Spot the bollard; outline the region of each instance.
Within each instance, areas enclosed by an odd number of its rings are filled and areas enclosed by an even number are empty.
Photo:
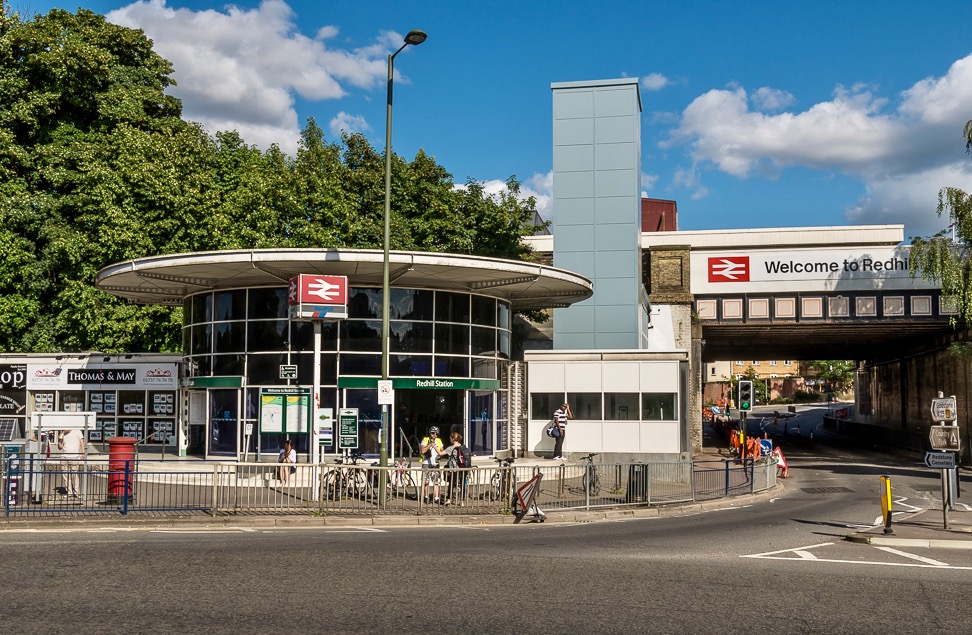
[[[883,533],[892,535],[893,531],[891,528],[892,514],[891,480],[890,476],[881,476],[881,498],[882,514],[885,526]]]

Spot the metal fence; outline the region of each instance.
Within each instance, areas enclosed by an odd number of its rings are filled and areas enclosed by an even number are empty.
[[[466,469],[426,469],[404,462],[384,468],[373,465],[328,464],[283,466],[265,463],[179,463],[135,459],[80,463],[48,460],[12,460],[2,467],[5,516],[89,515],[102,513],[161,514],[192,512],[215,514],[420,515],[511,514],[516,490],[537,474],[544,474],[534,500],[544,511],[651,505],[706,500],[762,491],[776,484],[776,464],[767,460],[652,463],[591,463],[532,466],[485,466]],[[77,496],[72,495],[71,477],[76,476]]]

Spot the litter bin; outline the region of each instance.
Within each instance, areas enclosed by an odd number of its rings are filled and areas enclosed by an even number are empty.
[[[628,483],[626,495],[627,502],[647,502],[649,493],[649,476],[650,466],[645,464],[631,464],[629,468]]]
[[[115,504],[124,501],[127,495],[128,502],[132,501],[132,486],[133,480],[132,475],[135,469],[135,461],[136,455],[135,446],[139,440],[131,437],[112,437],[107,440],[109,447],[109,460],[108,465],[109,471],[106,503]]]

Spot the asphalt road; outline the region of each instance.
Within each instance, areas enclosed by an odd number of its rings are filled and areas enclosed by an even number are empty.
[[[832,445],[815,435],[815,440],[788,444],[791,475],[778,499],[748,506],[693,514],[579,524],[523,524],[514,526],[168,531],[127,530],[3,532],[0,536],[0,628],[9,633],[626,633],[967,633],[972,582],[972,552],[925,549],[888,549],[842,541],[844,535],[879,522],[879,475],[892,475],[897,509],[931,505],[936,495],[937,474],[921,466],[919,457]],[[802,426],[811,426],[818,415],[803,415]]]

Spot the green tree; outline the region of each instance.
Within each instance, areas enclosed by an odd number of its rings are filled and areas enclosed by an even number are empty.
[[[24,352],[85,349],[120,350],[175,350],[178,342],[172,327],[180,322],[179,310],[166,307],[133,307],[93,287],[95,272],[107,264],[193,241],[179,239],[186,226],[179,221],[200,197],[193,189],[192,160],[173,161],[180,152],[196,153],[205,134],[180,118],[181,103],[163,93],[171,82],[171,65],[152,51],[151,43],[141,32],[112,25],[102,17],[84,9],[73,14],[57,9],[26,22],[5,6],[0,10],[0,245],[4,250],[0,273],[0,350]]]
[[[170,64],[152,51],[151,43],[141,31],[120,27],[85,9],[73,14],[58,9],[26,21],[5,6],[0,11],[0,251],[0,351],[40,352],[60,350],[179,351],[181,307],[130,305],[94,287],[95,274],[108,264],[152,255],[207,250],[262,248],[382,248],[384,220],[384,157],[360,134],[347,134],[330,143],[312,118],[304,128],[296,156],[291,158],[274,145],[262,153],[231,130],[210,135],[198,125],[181,119],[181,103],[164,92],[173,83]],[[519,238],[535,231],[535,200],[519,198],[519,183],[511,177],[503,194],[490,197],[476,180],[457,187],[448,171],[422,150],[411,161],[392,155],[391,248],[530,259]]]
[[[814,369],[816,378],[824,382],[825,386],[835,393],[846,393],[853,388],[856,371],[855,362],[844,360],[818,360],[807,362],[808,368]]]
[[[957,317],[952,319],[953,325],[961,322],[967,325],[972,324],[972,259],[968,248],[972,241],[972,196],[958,188],[946,187],[939,190],[937,212],[940,217],[947,214],[949,221],[948,226],[932,236],[913,238],[910,260],[911,276],[921,275],[924,279],[934,281],[941,286],[942,295],[953,302],[958,310]],[[967,152],[972,152],[972,119],[965,126],[963,131]],[[972,356],[972,346],[967,343],[958,343],[951,346],[955,352]]]

